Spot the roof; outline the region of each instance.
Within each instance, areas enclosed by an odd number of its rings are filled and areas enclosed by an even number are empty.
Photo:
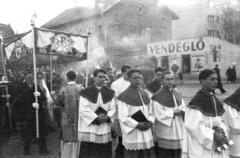
[[[0,23],[0,27],[10,27],[10,26],[6,24]]]
[[[10,24],[6,24],[0,23],[0,30],[2,33],[4,38],[8,36],[10,36],[14,34],[14,32]]]
[[[119,2],[128,2],[125,0],[117,0],[111,5],[110,5],[107,7],[102,11],[101,11],[97,9],[92,9],[81,7],[77,7],[68,9],[63,12],[48,22],[41,27],[45,28],[52,28],[66,24],[87,19],[91,17],[97,16],[105,13],[113,9],[119,4],[122,4]],[[173,19],[178,19],[178,16],[171,10],[166,6],[159,7],[164,11],[168,12]]]
[[[174,20],[179,19],[179,16],[173,11],[166,6],[163,6],[159,8],[162,9],[170,14],[170,15]]]
[[[87,8],[79,7],[74,7],[76,8],[71,8],[66,10],[48,22],[41,27],[46,28],[52,28],[56,26],[58,26],[69,23],[86,19],[90,17],[92,17],[100,14],[100,12],[96,10]]]
[[[92,17],[102,14],[110,9],[122,0],[116,0],[113,4],[108,6],[101,12],[100,10],[87,8],[81,7],[76,7],[68,9],[63,12],[48,22],[41,27],[45,28],[51,28],[62,25],[73,22],[78,21],[79,21]]]

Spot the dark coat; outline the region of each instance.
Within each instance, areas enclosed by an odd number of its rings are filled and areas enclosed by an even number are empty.
[[[156,93],[161,87],[161,83],[157,80],[155,78],[155,80],[151,82],[151,83],[147,85],[147,90],[148,90],[152,93]]]
[[[226,72],[227,80],[227,81],[231,81],[231,68],[228,68]]]
[[[34,89],[34,85],[31,87],[30,87],[26,84],[24,85],[22,85],[22,89],[21,93],[15,100],[12,106],[12,112],[13,120],[16,122],[24,122],[25,126],[25,133],[28,134],[28,137],[35,137],[36,135],[36,109],[31,105],[35,102],[35,98],[34,94],[35,90]],[[39,109],[38,111],[39,115],[39,129],[40,137],[45,136],[46,136],[47,133],[46,128],[46,119],[45,121],[46,116],[46,112],[45,108],[46,104],[46,98],[43,91],[38,86],[38,91],[40,92],[40,96],[38,97]]]

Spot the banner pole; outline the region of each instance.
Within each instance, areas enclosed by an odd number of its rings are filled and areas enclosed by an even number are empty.
[[[37,91],[37,73],[36,68],[37,70],[36,65],[36,41],[37,43],[36,38],[36,28],[34,26],[34,22],[30,25],[32,25],[33,39],[33,61],[34,77],[34,82],[35,94]],[[36,112],[36,137],[39,138],[39,117],[38,108],[35,108]],[[38,96],[34,94],[35,98],[35,103],[38,104]]]
[[[89,87],[88,86],[89,74],[89,51],[90,53],[89,47],[90,43],[89,45],[90,42],[89,41],[91,33],[91,27],[89,27],[87,31],[88,36],[87,39],[87,62],[86,75],[85,88]]]
[[[53,88],[53,60],[52,62],[53,59],[51,51],[50,53],[50,92],[52,92]]]

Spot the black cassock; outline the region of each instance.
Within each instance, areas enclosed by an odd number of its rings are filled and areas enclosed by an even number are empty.
[[[34,94],[35,90],[34,89],[34,85],[30,86],[27,84],[22,85],[22,90],[20,94],[16,97],[14,102],[13,105],[13,112],[12,114],[14,122],[18,123],[19,122],[23,125],[21,131],[22,137],[23,135],[24,145],[24,151],[29,152],[31,147],[31,142],[35,137],[36,139],[36,112],[35,108],[31,105],[35,102],[35,98]],[[39,114],[39,151],[43,153],[47,151],[46,139],[45,138],[47,135],[46,122],[45,117],[46,119],[46,98],[43,91],[41,90],[39,86],[38,87],[38,92],[40,92],[40,96],[38,98],[39,108],[38,112]]]

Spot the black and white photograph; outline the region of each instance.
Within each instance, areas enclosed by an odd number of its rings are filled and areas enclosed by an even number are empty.
[[[240,0],[0,0],[0,132],[0,158],[240,158]]]

